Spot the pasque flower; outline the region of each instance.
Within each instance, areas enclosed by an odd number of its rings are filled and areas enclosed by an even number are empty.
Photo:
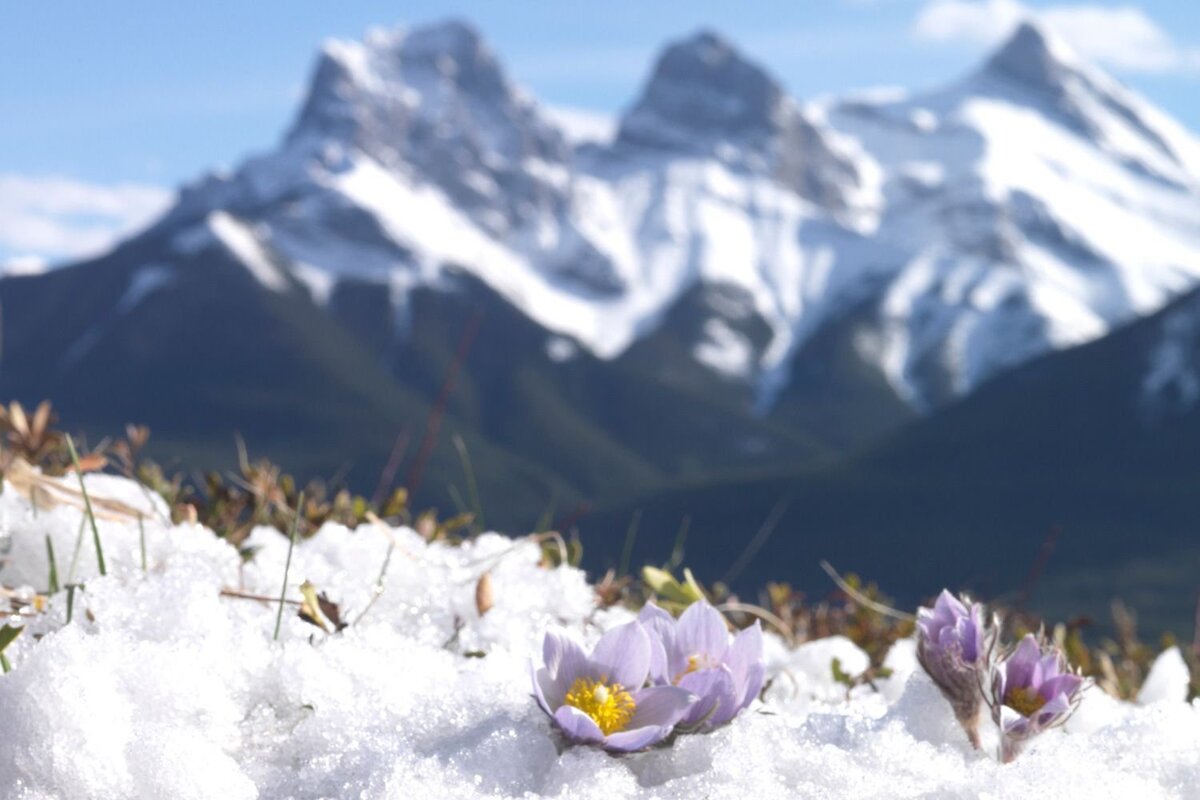
[[[1063,724],[1079,705],[1085,680],[1068,668],[1065,657],[1057,648],[1041,644],[1035,636],[1027,634],[1008,658],[996,667],[993,675],[991,705],[993,718],[999,727],[1001,738],[1001,760],[1007,763],[1015,759],[1028,740],[1045,730]]]
[[[917,615],[918,655],[919,663],[951,705],[958,720],[974,747],[979,748],[978,724],[983,702],[983,686],[996,636],[986,625],[982,605],[960,599],[943,589],[932,609],[920,608]]]
[[[645,628],[636,621],[612,629],[602,636],[589,656],[565,631],[552,630],[546,633],[543,645],[544,666],[533,665],[533,691],[539,705],[570,741],[599,746],[614,752],[630,752],[644,749],[665,739],[697,700],[687,689],[674,686],[645,687],[652,660],[652,641]]]
[[[729,722],[758,696],[762,685],[764,670],[762,633],[758,622],[734,636],[730,635],[723,615],[702,599],[689,605],[677,621],[667,612],[651,603],[646,604],[638,617],[652,636],[651,682],[662,686],[678,686],[692,693],[697,699],[680,722],[682,726],[697,729],[710,729]]]

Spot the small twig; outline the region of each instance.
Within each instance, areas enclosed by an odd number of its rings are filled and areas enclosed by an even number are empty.
[[[387,491],[391,488],[398,470],[402,463],[410,441],[410,436],[407,428],[403,428],[396,437],[388,459],[380,475],[375,492],[372,497],[372,505],[379,508],[386,499]]]
[[[106,567],[97,524],[92,508],[90,497],[85,484],[83,472],[76,449],[71,436],[67,434],[65,438],[72,461],[79,480],[80,488],[85,507],[86,513],[91,525],[100,576],[106,576]]]
[[[916,616],[898,610],[872,600],[850,585],[841,577],[828,561],[821,560],[820,565],[840,589],[860,604],[877,612],[893,618],[908,621],[916,621]]]
[[[1057,543],[1063,531],[1062,527],[1054,524],[1048,532],[1041,545],[1028,574],[1020,589],[1014,608],[1019,612],[1023,611],[1033,594],[1048,563],[1056,548]]]
[[[744,550],[730,567],[721,579],[721,583],[730,584],[738,576],[753,559],[771,536],[792,501],[790,497],[782,497],[776,503],[759,529]]]
[[[279,599],[279,606],[274,631],[273,640],[277,641],[280,632],[286,599],[286,593],[292,557],[297,540],[301,516],[304,506],[304,493],[300,492],[298,500],[290,536],[281,591]]]
[[[565,541],[561,534],[553,530],[538,533],[532,536],[533,541],[539,544],[543,543],[547,539],[554,541],[559,552],[560,562],[561,565],[568,565],[569,559],[569,551]]]
[[[410,497],[415,495],[420,485],[426,464],[436,445],[441,424],[449,403],[460,370],[465,362],[480,328],[483,318],[482,311],[476,311],[467,323],[436,399],[427,416],[420,446],[414,461],[409,471],[405,485]]]
[[[761,606],[735,601],[728,601],[717,606],[717,610],[749,613],[769,623],[778,630],[790,645],[793,641],[793,634],[786,623],[778,616]]]
[[[278,603],[280,599],[276,597],[254,594],[228,588],[224,588],[219,591],[219,596],[237,599],[241,599],[252,600],[267,603]],[[284,600],[285,604],[298,606],[303,605],[302,601],[292,600]]]
[[[391,541],[386,552],[384,561],[372,592],[371,598],[351,624],[356,627],[384,592],[386,576],[395,547],[395,542]]]

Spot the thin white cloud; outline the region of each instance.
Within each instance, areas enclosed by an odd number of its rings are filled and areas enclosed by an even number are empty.
[[[1032,9],[1015,0],[931,0],[919,12],[911,30],[920,41],[993,45],[1007,37],[1020,22],[1028,18],[1039,20],[1057,33],[1085,58],[1121,71],[1149,73],[1190,73],[1200,71],[1200,48],[1180,44],[1140,8],[1135,6],[1112,7],[1080,4],[1060,5]]]
[[[35,176],[0,173],[0,257],[55,260],[92,255],[106,250],[120,238],[139,229],[163,211],[173,197],[173,193],[158,186],[125,183],[108,185],[85,182],[60,176]]]

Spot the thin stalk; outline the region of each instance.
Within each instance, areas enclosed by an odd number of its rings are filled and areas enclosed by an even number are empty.
[[[86,525],[86,518],[81,517],[80,523],[70,565],[68,570],[67,581],[68,584],[74,583],[83,542]]]
[[[147,572],[146,535],[145,537],[144,518],[140,513],[138,519],[139,533],[140,555],[141,566],[143,573]]]
[[[682,566],[685,552],[685,545],[691,522],[691,516],[684,516],[679,529],[669,558],[664,568],[665,571],[672,572]]]
[[[71,458],[75,468],[80,485],[81,493],[84,500],[86,513],[91,525],[96,553],[99,573],[102,576],[106,576],[106,567],[98,528],[85,482],[78,455],[71,436],[67,433],[66,440]]]
[[[642,509],[637,509],[633,514],[627,530],[622,552],[621,560],[617,574],[620,576],[628,574],[634,546],[640,524],[642,513]]]
[[[371,598],[351,624],[356,627],[370,610],[384,591],[386,576],[395,547],[394,541],[389,545],[378,577],[373,590]]]
[[[49,571],[48,586],[48,594],[56,594],[59,590],[59,582],[57,565],[52,540],[48,533],[45,537]]]
[[[68,584],[67,589],[67,609],[66,624],[70,624],[72,620],[73,616],[74,601],[76,588],[76,584]]]
[[[301,515],[304,507],[304,495],[302,491],[299,495],[289,541],[289,548],[287,554],[283,579],[274,631],[273,640],[277,641],[280,633],[284,609],[286,604],[286,594],[293,552],[297,541]]]
[[[897,610],[871,599],[845,581],[829,562],[822,560],[819,564],[839,588],[858,603],[879,613],[899,620],[910,621],[915,621],[916,617],[911,614]]]
[[[475,474],[464,439],[456,434],[453,438],[453,443],[458,453],[463,469],[467,486],[468,495],[471,505],[471,510],[475,516],[475,522],[479,530],[486,530],[486,526]]]

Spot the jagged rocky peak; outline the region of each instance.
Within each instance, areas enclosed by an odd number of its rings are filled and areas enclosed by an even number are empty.
[[[782,89],[763,69],[746,59],[727,41],[711,32],[700,32],[687,39],[669,46],[660,57],[639,100],[622,121],[619,139],[628,143],[656,146],[679,146],[695,140],[760,138],[776,131],[781,124],[786,97]]]
[[[472,26],[456,20],[413,29],[373,30],[360,42],[333,41],[324,46],[306,103],[288,138],[289,145],[328,161],[328,154],[363,154],[398,175],[436,185],[458,206],[499,236],[562,204],[560,194],[528,168],[528,160],[563,164],[571,151],[560,130],[543,116],[535,103],[509,80],[496,56]]]
[[[1080,60],[1065,42],[1036,22],[1027,20],[1021,23],[1010,37],[992,56],[985,64],[985,72],[1039,88],[1056,90],[1084,68]]]
[[[556,160],[564,157],[568,149],[556,128],[541,118],[535,105],[511,83],[496,57],[475,28],[463,22],[452,20],[414,29],[372,30],[361,42],[333,41],[324,46],[304,107],[288,138],[292,141],[313,138],[346,140],[385,163],[403,159],[409,149],[434,144],[439,140],[454,139],[476,153],[471,160],[493,164],[534,156]]]

